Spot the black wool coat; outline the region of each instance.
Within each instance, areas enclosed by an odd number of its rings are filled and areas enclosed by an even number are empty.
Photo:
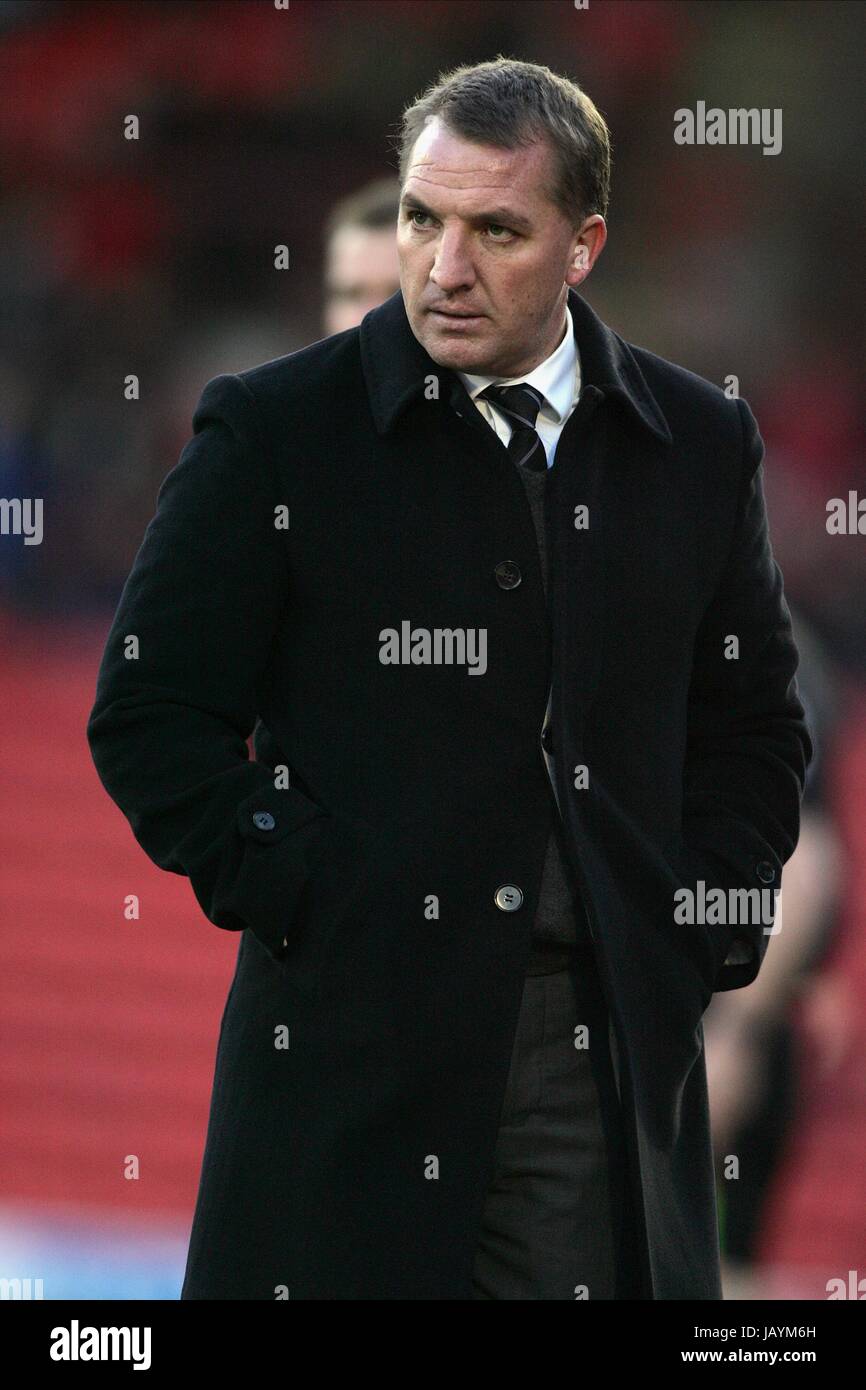
[[[108,636],[87,733],[100,778],[155,864],[188,877],[206,919],[240,935],[237,964],[221,1024],[209,1126],[182,1298],[191,1299],[470,1299],[473,1255],[493,1157],[548,836],[556,809],[539,739],[551,680],[554,769],[565,833],[611,1014],[647,1298],[719,1299],[721,1282],[701,1019],[714,991],[747,986],[762,964],[769,927],[678,923],[674,895],[681,887],[776,888],[797,840],[801,795],[811,747],[795,677],[797,658],[780,572],[771,552],[762,487],[762,441],[749,406],[689,372],[619,338],[573,290],[568,293],[584,373],[581,399],[561,435],[545,498],[552,603],[548,620],[532,515],[517,471],[451,371],[438,367],[412,335],[399,292],[352,329],[254,369],[208,381],[194,415],[194,433],[163,485]],[[469,661],[381,661],[386,630],[486,634],[486,669],[472,672]],[[506,884],[522,890],[519,910],[502,910],[495,895]],[[749,959],[727,964],[736,937]]]

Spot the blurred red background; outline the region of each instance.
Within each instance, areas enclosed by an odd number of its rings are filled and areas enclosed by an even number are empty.
[[[198,1175],[220,1016],[238,942],[203,919],[186,881],[160,872],[146,858],[98,782],[83,734],[107,627],[164,477],[191,432],[191,413],[206,380],[291,351],[322,336],[322,227],[335,200],[397,167],[391,141],[403,106],[446,68],[503,54],[546,64],[585,85],[613,130],[614,171],[608,247],[582,292],[621,335],[722,384],[732,373],[756,414],[767,446],[767,491],[774,542],[792,607],[811,643],[804,680],[819,719],[821,758],[809,802],[833,829],[845,854],[841,886],[790,1019],[799,1059],[793,1119],[756,1225],[753,1255],[779,1297],[822,1297],[826,1278],[866,1267],[866,1082],[860,1060],[866,1032],[866,540],[826,532],[826,501],[864,483],[862,390],[862,9],[853,5],[606,0],[580,12],[567,3],[304,3],[279,11],[267,0],[30,3],[0,8],[0,237],[0,494],[44,498],[45,537],[38,547],[0,537],[2,672],[3,1039],[0,1267],[34,1249],[54,1278],[50,1298],[95,1288],[94,1297],[122,1297],[143,1287],[133,1268],[151,1259],[151,1290],[177,1287]],[[784,150],[769,158],[758,149],[675,145],[673,111],[696,103],[783,109]],[[102,1230],[111,1211],[133,1220],[129,1262],[84,1265],[88,1230]],[[846,1021],[830,1072],[820,1043],[833,1030],[815,1003],[824,981],[842,982]],[[77,1238],[51,1255],[38,1231],[59,1229],[72,1212]],[[138,1219],[169,1232],[168,1251],[143,1253]],[[291,271],[274,271],[273,247],[290,246]],[[141,920],[124,920],[123,898],[139,895]],[[125,1155],[140,1156],[140,1180],[123,1178]],[[123,398],[128,374],[140,377],[141,400]],[[130,114],[141,123],[137,141],[123,138]]]

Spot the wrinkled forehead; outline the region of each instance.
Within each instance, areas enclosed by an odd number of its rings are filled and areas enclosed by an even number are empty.
[[[540,140],[511,149],[472,142],[452,131],[437,117],[427,125],[416,141],[408,160],[401,202],[413,196],[434,212],[434,200],[446,210],[462,215],[482,211],[492,195],[509,195],[508,201],[516,210],[528,212],[528,205],[546,199],[551,180],[553,153],[547,141]]]

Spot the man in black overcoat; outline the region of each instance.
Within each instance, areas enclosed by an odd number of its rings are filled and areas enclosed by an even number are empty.
[[[610,162],[606,123],[578,85],[539,66],[501,59],[451,72],[404,113],[398,239],[402,289],[353,328],[272,362],[206,383],[181,460],[165,479],[108,637],[87,734],[100,777],[154,863],[188,877],[206,919],[239,935],[238,959],[220,1030],[210,1119],[183,1293],[185,1299],[719,1299],[722,1290],[701,1019],[714,992],[749,985],[781,920],[776,895],[795,843],[810,742],[798,693],[790,616],[768,535],[759,429],[746,402],[613,333],[577,292],[605,244]]]

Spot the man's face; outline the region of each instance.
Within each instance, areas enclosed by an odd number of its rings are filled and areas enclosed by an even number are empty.
[[[394,294],[400,287],[394,228],[374,229],[346,225],[335,232],[328,247],[326,274],[326,299],[324,325],[326,335],[334,334],[359,325],[364,316]]]
[[[402,294],[412,331],[436,363],[455,370],[506,378],[528,373],[551,353],[562,339],[567,288],[585,280],[607,237],[603,219],[596,215],[574,227],[550,199],[555,156],[546,141],[512,151],[473,143],[451,133],[439,118],[433,118],[415,142],[402,192],[397,238]]]

